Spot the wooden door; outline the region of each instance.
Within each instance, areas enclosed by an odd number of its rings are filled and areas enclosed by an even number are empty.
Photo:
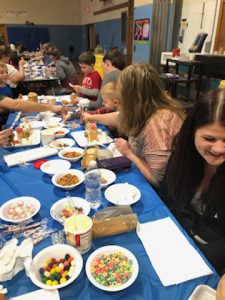
[[[215,51],[220,51],[220,49],[224,49],[221,51],[225,51],[225,0],[221,0],[219,15],[218,19],[218,23],[217,28],[215,41],[214,48]]]
[[[8,44],[8,37],[6,25],[0,25],[0,42],[2,42],[4,44]]]
[[[94,29],[94,25],[92,24],[87,25],[88,27],[88,48],[90,49],[94,49],[96,45],[95,44],[95,38]]]
[[[129,2],[128,0],[128,31],[127,38],[128,36],[127,47],[127,63],[128,65],[132,63],[132,59],[133,41],[133,16],[134,4],[134,0],[130,0]]]

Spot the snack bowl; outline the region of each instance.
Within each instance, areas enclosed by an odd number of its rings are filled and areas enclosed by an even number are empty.
[[[55,116],[55,113],[54,113],[50,111],[46,111],[44,112],[40,112],[39,114],[39,118],[42,120],[51,118]]]
[[[60,128],[55,128],[54,131],[55,137],[58,138],[63,138],[68,134],[70,130],[66,128],[64,128],[58,127]]]
[[[139,266],[136,258],[133,253],[132,253],[126,248],[115,245],[111,245],[102,247],[94,251],[88,258],[86,264],[86,268],[85,266],[87,276],[91,283],[98,288],[106,291],[113,292],[119,291],[125,289],[131,285],[136,279],[138,275],[139,270]],[[121,263],[120,266],[120,274],[122,274],[123,283],[120,283],[115,276],[112,282],[109,277],[109,273],[114,273],[113,269],[113,265],[111,254],[114,258]],[[104,267],[104,271],[101,271],[101,268],[99,268],[102,258],[112,262],[112,266],[105,266],[103,262]],[[103,281],[99,278],[99,274],[103,272],[107,274]],[[99,270],[95,273],[95,268]],[[115,264],[119,265],[119,263]]]
[[[68,161],[59,159],[54,159],[56,160],[50,160],[41,165],[40,170],[45,173],[49,175],[49,176],[53,176],[53,175],[62,171],[65,171],[70,169],[71,165],[72,164]]]
[[[53,290],[57,289],[62,288],[72,283],[79,275],[82,269],[83,265],[83,260],[81,255],[78,250],[73,247],[69,245],[63,244],[55,244],[57,245],[50,246],[46,248],[41,251],[33,258],[29,274],[31,280],[34,284],[40,288],[48,290]],[[70,275],[68,280],[64,282],[57,284],[54,281],[54,285],[48,284],[50,285],[44,283],[45,279],[43,274],[43,280],[40,273],[44,271],[40,271],[45,265],[47,260],[56,259],[54,260],[58,261],[69,256],[74,259],[69,263],[70,268],[69,271]],[[57,281],[60,282],[60,280]],[[70,272],[71,269],[71,274]]]
[[[50,143],[50,147],[55,148],[59,150],[62,150],[63,149],[72,147],[75,143],[76,142],[72,139],[68,138],[60,138],[62,139],[57,139],[53,141]]]
[[[20,197],[14,198],[4,203],[0,208],[0,219],[1,219],[7,222],[17,223],[21,223],[32,218],[33,216],[37,214],[40,209],[41,205],[39,201],[36,198],[27,196],[24,196]]]
[[[20,119],[21,122],[29,123],[34,121],[38,121],[39,120],[39,116],[38,115],[36,116],[27,116]]]
[[[71,190],[75,188],[77,186],[81,184],[84,180],[84,174],[82,171],[74,169],[71,169],[69,170],[57,173],[52,177],[52,183],[57,187],[61,188],[65,190]],[[75,174],[75,178],[74,176]]]
[[[71,197],[71,199],[69,203],[67,198],[65,198],[61,199],[54,203],[50,209],[50,213],[51,217],[60,223],[63,224],[65,220],[66,219],[74,214],[77,215],[81,214],[86,215],[88,215],[90,211],[90,206],[88,202],[84,199],[79,197]]]
[[[71,162],[75,162],[79,160],[83,155],[84,151],[82,148],[74,147],[69,147],[71,148],[61,149],[63,150],[59,151],[58,156],[63,159],[67,160]]]
[[[37,129],[41,130],[42,129],[44,124],[43,123],[42,121],[32,121],[29,123],[31,127],[31,129],[35,129],[33,130]]]

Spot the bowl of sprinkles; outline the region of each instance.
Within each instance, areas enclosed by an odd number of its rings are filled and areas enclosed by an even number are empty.
[[[98,288],[107,291],[114,292],[119,291],[125,289],[131,285],[136,279],[138,275],[139,270],[139,266],[136,257],[126,248],[114,245],[110,245],[108,246],[102,247],[93,252],[88,258],[86,265],[86,270],[87,276],[90,281],[94,285]]]
[[[63,244],[59,244],[48,247],[39,252],[34,258],[31,265],[30,274],[30,278],[33,283],[37,286],[44,289],[51,290],[58,289],[66,286],[73,282],[79,275],[82,269],[83,265],[83,260],[81,255],[78,250],[73,247],[69,245]]]

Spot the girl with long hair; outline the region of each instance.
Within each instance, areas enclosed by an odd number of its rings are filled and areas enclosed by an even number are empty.
[[[165,201],[178,220],[194,239],[208,259],[216,268],[220,273],[225,267],[225,90],[218,89],[209,92],[201,97],[193,109],[186,118],[181,129],[174,142],[173,151],[168,164],[164,182]]]
[[[119,75],[116,86],[118,95],[119,107],[119,112],[96,116],[95,121],[103,123],[105,125],[117,127],[120,131],[128,137],[128,141],[121,138],[116,139],[115,143],[119,151],[133,162],[147,179],[152,184],[156,187],[163,178],[167,162],[171,152],[172,142],[174,137],[180,129],[183,119],[183,114],[179,105],[165,94],[161,86],[161,82],[156,70],[148,64],[144,63],[136,63],[125,68]],[[85,119],[89,118],[88,114],[85,114]]]

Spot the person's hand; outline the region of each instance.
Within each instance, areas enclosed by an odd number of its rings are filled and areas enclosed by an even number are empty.
[[[216,299],[217,300],[224,300],[225,298],[225,276],[224,274],[220,281],[217,288]]]
[[[0,147],[6,146],[11,144],[13,140],[14,135],[11,129],[7,129],[0,131]]]
[[[80,121],[82,122],[86,122],[91,121],[92,117],[92,115],[86,112],[82,112],[80,117]]]
[[[81,91],[82,86],[78,85],[74,85],[70,83],[69,82],[69,86],[73,88],[74,89],[76,93],[80,93]]]
[[[23,67],[26,63],[27,62],[23,59],[25,58],[21,58],[19,62],[19,66],[22,66]]]
[[[71,113],[66,113],[68,114],[64,114],[63,117],[63,123],[65,123],[71,119]]]
[[[115,141],[115,143],[116,147],[121,154],[127,157],[129,157],[132,152],[132,151],[128,142],[124,139],[120,138],[116,138]]]
[[[59,105],[51,105],[51,106],[50,110],[55,113],[63,116],[63,119],[66,114],[67,116],[68,110],[65,106]]]

